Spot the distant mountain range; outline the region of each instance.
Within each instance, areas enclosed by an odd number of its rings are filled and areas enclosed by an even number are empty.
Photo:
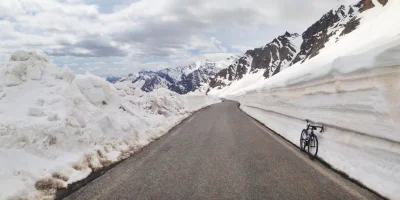
[[[106,80],[111,83],[115,83],[119,81],[121,78],[120,76],[108,76],[107,75]]]
[[[133,83],[143,83],[141,88],[143,91],[150,92],[155,89],[162,88],[167,88],[180,94],[186,94],[186,93],[198,90],[205,92],[208,88],[211,80],[215,75],[219,71],[223,68],[229,66],[238,61],[238,57],[233,56],[223,60],[215,62],[206,60],[202,61],[198,61],[194,63],[187,66],[180,67],[174,68],[168,68],[158,71],[141,71],[136,74],[130,74],[127,76],[121,78],[113,82],[118,82],[129,81]],[[109,78],[110,82],[111,82],[115,79]]]

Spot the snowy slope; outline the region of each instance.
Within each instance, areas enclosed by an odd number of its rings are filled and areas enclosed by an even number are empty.
[[[165,89],[156,90],[151,93],[145,93],[136,86],[129,82],[120,82],[112,85],[104,79],[90,74],[84,75],[76,75],[70,70],[66,68],[60,70],[50,63],[48,59],[33,52],[20,52],[13,54],[8,65],[0,68],[0,181],[0,200],[9,197],[26,197],[30,199],[42,199],[46,197],[54,197],[55,188],[65,187],[70,183],[83,179],[93,171],[125,158],[132,154],[145,145],[162,135],[194,111],[218,101],[199,93],[193,93],[186,95],[180,95]]]
[[[377,1],[372,1],[376,6],[359,14],[359,26],[350,33],[341,36],[338,41],[333,36],[313,58],[295,64],[288,69],[268,79],[260,79],[245,85],[236,85],[224,94],[241,102],[243,110],[295,144],[299,145],[300,132],[305,126],[304,119],[310,119],[327,127],[326,132],[317,134],[320,145],[318,156],[336,168],[386,197],[393,199],[400,199],[400,84],[400,27],[398,23],[400,6],[400,0],[390,0],[384,7]]]

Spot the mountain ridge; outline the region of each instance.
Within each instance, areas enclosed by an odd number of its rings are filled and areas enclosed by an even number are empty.
[[[316,56],[325,48],[328,43],[336,42],[342,37],[356,30],[360,23],[360,14],[365,11],[375,7],[373,0],[362,0],[353,5],[342,5],[325,13],[322,17],[310,26],[301,34],[285,32],[284,34],[275,38],[269,43],[262,48],[257,48],[246,51],[244,55],[239,58],[239,62],[235,63],[220,71],[216,75],[210,82],[210,90],[220,90],[230,85],[234,82],[240,81],[245,75],[257,73],[262,69],[264,78],[269,78],[277,74],[283,70],[297,63],[302,63]],[[383,7],[387,4],[389,0],[377,0]]]
[[[143,82],[141,89],[146,92],[151,92],[155,89],[162,88],[166,88],[170,90],[180,94],[184,94],[198,90],[205,92],[207,89],[211,78],[222,68],[227,66],[236,61],[237,57],[231,56],[224,60],[215,62],[207,60],[200,60],[186,66],[182,66],[174,68],[167,68],[157,71],[141,71],[136,74],[130,74],[127,76],[120,79],[119,82],[128,81],[135,83]]]

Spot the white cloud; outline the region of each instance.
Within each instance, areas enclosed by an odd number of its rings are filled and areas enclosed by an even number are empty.
[[[287,27],[291,27],[293,31],[300,31],[304,29],[330,9],[342,3],[353,3],[358,0],[341,0],[337,1],[327,0],[179,0],[119,0],[115,1],[101,0],[2,0],[0,4],[0,35],[2,42],[0,49],[0,62],[4,62],[4,57],[17,49],[24,49],[35,50],[49,54],[55,60],[59,59],[66,62],[79,57],[86,59],[93,57],[100,59],[113,58],[115,62],[122,60],[121,68],[127,65],[155,68],[167,65],[176,65],[197,55],[210,55],[210,53],[225,53],[230,50],[243,51],[251,45],[259,46],[264,44],[276,36],[275,32],[284,32]],[[150,59],[157,60],[161,58],[166,61],[149,63],[145,62]],[[272,33],[269,29],[279,30]],[[128,66],[127,70],[133,68]]]
[[[252,48],[253,48],[255,47],[251,47],[243,45],[232,45],[231,48],[236,50],[242,53],[244,53],[248,50]]]

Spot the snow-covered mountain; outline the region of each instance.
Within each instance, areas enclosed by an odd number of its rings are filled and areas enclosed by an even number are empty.
[[[300,46],[301,42],[301,38],[298,34],[294,33],[293,34],[286,32],[285,34],[276,38],[271,42],[261,48],[257,48],[252,50],[248,50],[243,56],[231,65],[217,73],[214,79],[211,80],[210,85],[211,88],[220,88],[224,87],[228,85],[233,81],[237,81],[241,79],[246,75],[252,73],[263,71],[263,75],[267,78],[277,73],[287,67],[288,67],[291,62],[296,55]]]
[[[213,93],[218,94],[233,82],[240,82],[245,76],[249,75],[254,79],[256,75],[259,80],[261,73],[264,78],[269,78],[297,63],[302,63],[313,58],[321,52],[328,44],[338,42],[344,36],[355,30],[360,25],[360,14],[370,9],[375,7],[373,0],[362,0],[354,5],[343,5],[326,13],[322,18],[313,24],[305,31],[300,35],[296,33],[286,33],[274,39],[263,47],[247,51],[239,60],[216,74],[215,78],[211,80],[210,87]],[[389,1],[387,0],[380,0],[378,1],[383,7]],[[244,80],[240,87],[246,86],[248,81]]]
[[[166,88],[172,91],[176,92],[180,94],[185,94],[197,90],[203,91],[203,92],[207,90],[211,79],[222,68],[226,67],[237,61],[238,57],[230,57],[226,59],[221,61],[213,62],[206,60],[202,61],[198,61],[194,63],[187,66],[174,68],[168,68],[158,71],[142,71],[137,74],[130,74],[126,77],[120,79],[120,82],[127,81],[134,83],[142,83],[141,89],[144,91],[149,92],[159,88]]]

